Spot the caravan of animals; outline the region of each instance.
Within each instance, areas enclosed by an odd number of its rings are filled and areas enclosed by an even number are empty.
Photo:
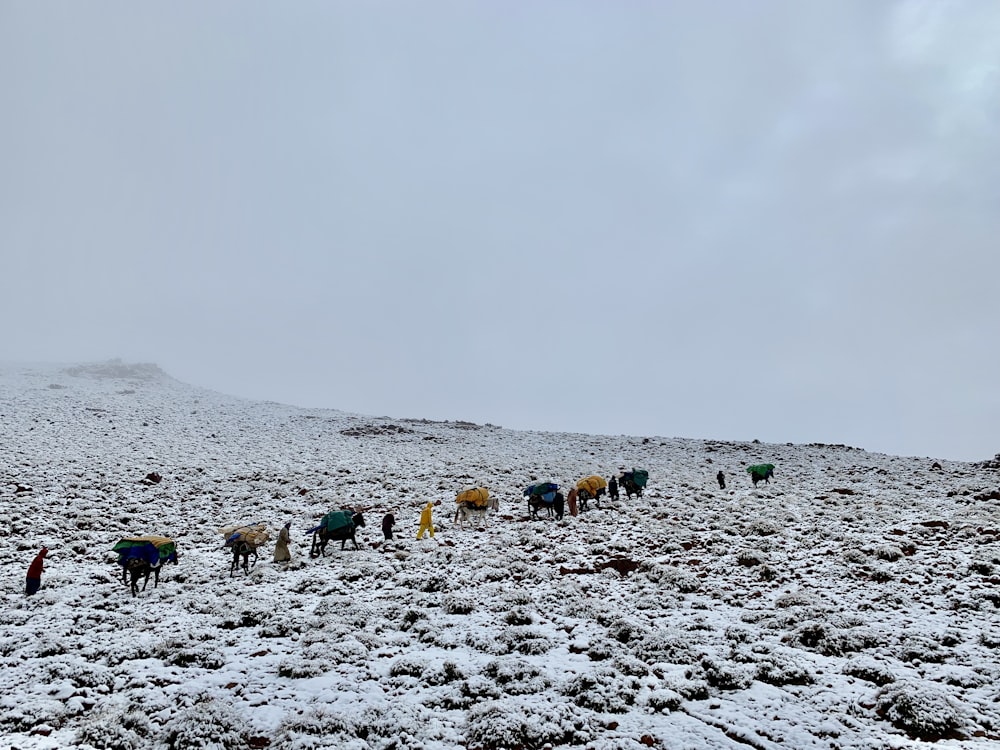
[[[0,365],[5,520],[0,551],[0,736],[15,749],[335,748],[392,750],[707,749],[986,747],[999,743],[1000,551],[998,458],[977,464],[876,454],[844,446],[521,432],[471,423],[370,417],[233,398],[180,383],[155,366],[114,362],[74,366]],[[378,539],[364,522],[383,518]]]
[[[139,578],[143,579],[144,591],[152,572],[155,588],[158,584],[161,564],[178,562],[175,541],[157,534],[122,538],[113,548],[123,572],[123,582],[129,583],[132,595],[137,595]],[[580,509],[586,511],[589,498],[597,502],[608,490],[611,501],[619,501],[619,485],[625,488],[626,496],[640,498],[648,480],[648,471],[633,469],[611,477],[610,482],[597,475],[581,479],[569,493],[570,515],[577,516],[576,499],[580,498]],[[351,541],[357,551],[356,529],[366,525],[361,511],[337,510],[325,514],[318,524],[305,532],[312,537],[310,557],[325,556],[329,540],[340,540],[342,552],[346,541]],[[258,549],[270,539],[266,524],[259,522],[254,524],[229,526],[218,529],[225,541],[224,546],[232,551],[231,576],[240,569],[249,574],[251,565],[248,558],[253,555],[255,565],[259,557]],[[499,512],[499,500],[490,497],[488,488],[480,487],[460,491],[456,497],[455,521],[462,528],[471,520],[485,521],[487,510]],[[530,519],[539,520],[539,508],[545,508],[549,517],[563,519],[565,498],[555,482],[530,484],[522,493],[528,498],[528,511]],[[48,550],[44,547],[27,576],[26,595],[33,595],[39,589],[41,562]],[[433,503],[429,501],[422,510],[417,541],[427,534],[434,538]],[[287,546],[290,521],[282,530],[274,557],[274,563],[286,563],[291,561]],[[773,477],[773,464],[747,467],[754,483]],[[393,540],[394,515],[387,513],[381,521],[385,541]],[[159,482],[163,478],[152,472],[145,481]],[[724,487],[721,471],[719,483]]]

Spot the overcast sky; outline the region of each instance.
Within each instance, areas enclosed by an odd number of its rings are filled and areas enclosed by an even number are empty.
[[[0,317],[0,359],[10,361],[152,361],[183,381],[242,396],[377,415],[468,420],[524,429],[762,441],[843,443],[886,453],[978,460],[1000,453],[1000,252],[1000,4],[982,2],[799,2],[396,2],[31,3],[0,0]]]

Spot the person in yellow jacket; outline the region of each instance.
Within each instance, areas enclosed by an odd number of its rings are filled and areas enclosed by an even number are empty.
[[[429,531],[431,539],[434,537],[434,529],[432,523],[432,516],[433,502],[428,501],[421,513],[419,530],[417,536],[417,541],[423,538],[425,531]]]

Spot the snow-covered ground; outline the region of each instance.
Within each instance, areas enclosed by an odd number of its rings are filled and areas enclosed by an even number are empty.
[[[518,432],[493,426],[370,417],[237,399],[178,383],[155,367],[108,363],[75,367],[0,365],[2,528],[0,532],[0,746],[15,748],[424,748],[766,749],[944,747],[1000,747],[1000,533],[998,469],[980,465],[875,454],[847,447]],[[607,503],[574,518],[529,520],[520,489],[538,479],[567,486],[580,478],[635,467],[651,472],[644,498]],[[122,583],[111,548],[120,537],[157,533],[175,538],[181,559],[135,599]],[[249,574],[231,578],[219,526],[260,521],[276,530],[292,521],[292,564],[273,564],[269,545]],[[359,507],[366,517],[358,551],[332,544],[325,558],[309,559],[306,532],[327,510]],[[486,530],[460,529],[450,521],[457,491],[483,485],[502,501]],[[43,544],[51,550],[38,595],[23,595],[26,567]],[[420,508],[437,499],[435,539],[415,540]],[[753,488],[744,467],[765,461],[777,465],[775,480]],[[397,516],[397,540],[383,545],[379,519],[389,510]],[[724,492],[715,482],[719,469],[729,477]]]

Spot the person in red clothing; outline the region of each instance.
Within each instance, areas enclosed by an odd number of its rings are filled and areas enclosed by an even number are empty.
[[[41,576],[43,568],[43,561],[48,551],[44,546],[34,559],[28,568],[26,582],[26,595],[30,596],[36,593],[40,589]]]

